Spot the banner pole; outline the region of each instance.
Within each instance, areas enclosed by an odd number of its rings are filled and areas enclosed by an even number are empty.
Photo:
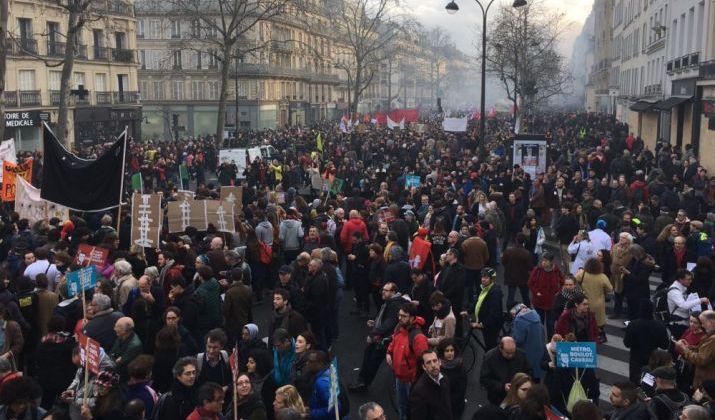
[[[121,224],[122,214],[121,215],[122,209],[123,193],[125,172],[126,156],[128,151],[127,148],[127,134],[128,126],[125,126],[125,129],[123,133],[124,139],[123,149],[122,164],[121,176],[120,181],[119,202],[117,218],[117,235],[119,238]]]
[[[86,337],[87,340],[85,345],[84,376],[83,404],[84,407],[88,407],[88,401],[89,383],[88,385],[89,375],[89,337]],[[87,323],[87,317],[86,304],[85,293],[81,276],[80,273],[80,286],[82,293],[82,303],[84,322]]]

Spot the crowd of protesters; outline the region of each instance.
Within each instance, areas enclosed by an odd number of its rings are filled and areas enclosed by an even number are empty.
[[[399,419],[461,419],[469,375],[476,375],[487,396],[474,418],[547,419],[563,416],[601,420],[599,377],[595,369],[581,369],[582,399],[571,399],[576,371],[558,366],[556,344],[561,341],[606,343],[606,319],[628,320],[623,344],[630,349],[629,378],[610,387],[610,419],[711,419],[715,408],[715,315],[709,303],[715,296],[712,236],[715,232],[715,184],[687,144],[683,150],[662,141],[652,151],[625,126],[596,114],[547,114],[526,119],[527,131],[547,135],[547,169],[532,176],[511,159],[509,122],[500,119],[488,120],[489,142],[480,145],[473,131],[453,135],[430,123],[417,130],[356,129],[347,134],[332,125],[244,133],[221,147],[270,144],[281,154],[241,164],[217,159],[219,147],[210,139],[133,143],[127,163],[128,175],[141,172],[145,191],[162,191],[164,203],[176,199],[180,189],[193,189],[196,199],[218,198],[220,186],[243,185],[243,204],[234,233],[188,228],[180,234],[163,234],[159,249],[131,246],[128,228],[117,229],[117,214],[73,214],[70,219],[30,223],[5,206],[2,216],[0,304],[0,419],[332,419],[336,417],[385,418],[384,408],[375,402],[350,408],[348,392],[368,392],[384,360],[395,379],[395,403]],[[346,307],[369,328],[359,372],[331,401],[330,365],[341,330],[340,309]],[[110,250],[96,287],[84,296],[69,296],[65,274],[78,268],[74,257],[80,244],[96,245]],[[485,349],[478,371],[467,372],[461,353],[466,335],[475,331]],[[81,333],[102,345],[98,372],[86,372],[76,340]],[[256,304],[272,305],[269,319],[257,321],[253,315]],[[132,223],[127,210],[118,216],[124,228]],[[651,276],[660,277],[658,292],[650,291]],[[188,168],[190,184],[181,179],[179,166]],[[98,148],[82,152],[90,158],[103,152]],[[238,354],[234,376],[230,354]],[[35,180],[43,175],[37,158]],[[418,175],[419,186],[407,182]],[[215,173],[217,183],[206,182]]]

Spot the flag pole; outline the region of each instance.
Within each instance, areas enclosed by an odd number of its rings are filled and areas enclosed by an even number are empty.
[[[121,224],[122,212],[122,205],[124,182],[124,176],[127,151],[127,134],[128,126],[125,126],[125,129],[123,133],[124,138],[121,176],[120,181],[119,202],[117,220],[117,237],[119,237]]]

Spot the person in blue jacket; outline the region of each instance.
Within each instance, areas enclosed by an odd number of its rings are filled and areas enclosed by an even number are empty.
[[[518,348],[522,350],[526,353],[529,364],[533,369],[533,378],[541,380],[545,374],[541,368],[541,361],[543,357],[545,349],[545,332],[538,313],[522,303],[518,303],[512,308],[511,313],[513,318],[512,331],[512,336],[516,342]]]
[[[273,376],[277,387],[285,385],[291,384],[291,369],[295,356],[295,341],[285,329],[279,328],[274,331],[272,339],[273,345],[273,355],[274,365]]]
[[[310,397],[308,406],[309,406],[311,420],[332,420],[336,418],[335,411],[335,407],[329,410],[330,392],[331,385],[330,378],[330,371],[327,354],[319,350],[313,350],[308,353],[307,360],[307,367],[309,371],[315,375],[313,390]],[[345,406],[345,395],[340,395],[337,399],[337,406],[339,411],[340,419],[349,420],[349,408]],[[342,394],[342,387],[338,387]]]

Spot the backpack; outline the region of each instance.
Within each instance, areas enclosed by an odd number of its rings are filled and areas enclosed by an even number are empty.
[[[654,412],[653,408],[656,400],[659,401],[669,409],[671,413],[671,420],[678,420],[681,414],[684,407],[691,403],[690,399],[688,397],[685,393],[681,392],[679,393],[684,397],[682,402],[676,402],[671,399],[667,396],[663,394],[657,394],[652,397],[652,401],[650,405],[650,409]]]
[[[162,410],[163,410],[166,403],[166,401],[171,395],[172,397],[172,393],[173,392],[169,391],[160,396],[154,407],[152,415],[152,420],[156,420],[160,419],[161,414],[160,414]]]
[[[666,324],[668,324],[674,320],[674,315],[675,309],[672,311],[669,310],[668,303],[668,293],[672,290],[678,288],[675,286],[671,286],[667,288],[663,288],[659,290],[653,295],[652,300],[653,305],[654,309],[654,318]]]
[[[197,355],[197,371],[196,375],[197,379],[200,374],[202,367],[205,354],[205,353],[202,352]],[[221,350],[220,352],[221,358],[225,364],[229,364],[229,356],[227,351],[225,350]]]

